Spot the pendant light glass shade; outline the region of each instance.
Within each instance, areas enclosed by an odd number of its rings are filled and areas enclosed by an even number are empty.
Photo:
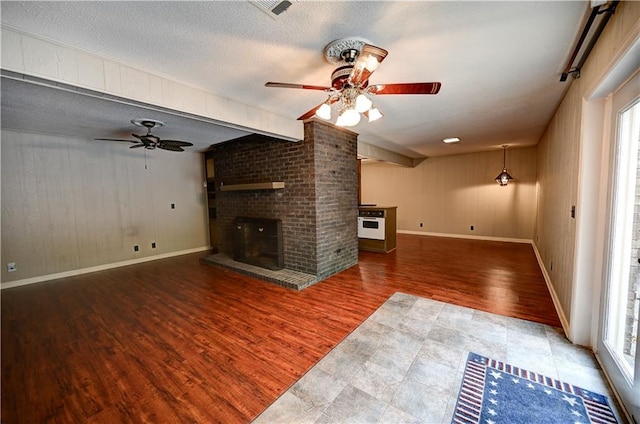
[[[336,122],[336,126],[342,126],[347,127],[354,126],[358,124],[360,120],[360,114],[356,110],[352,109],[348,109],[341,113]]]
[[[513,180],[513,177],[507,172],[506,165],[506,150],[508,146],[507,145],[503,145],[503,167],[502,171],[495,179],[496,182],[501,186],[506,186],[510,180]]]
[[[501,186],[505,186],[507,185],[509,181],[513,179],[508,173],[506,169],[503,169],[501,173],[495,178],[495,181]]]
[[[355,110],[360,113],[363,113],[369,110],[372,106],[372,101],[363,94],[361,94],[357,96],[355,103]]]
[[[321,118],[325,120],[330,120],[331,118],[331,107],[329,104],[325,103],[320,106],[320,108],[316,111],[316,115]]]
[[[383,117],[383,115],[376,107],[372,108],[366,113],[368,118],[368,122],[372,122],[379,119]]]

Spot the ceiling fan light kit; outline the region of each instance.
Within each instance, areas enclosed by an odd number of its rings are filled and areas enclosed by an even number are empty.
[[[436,82],[402,83],[369,85],[369,78],[387,56],[388,52],[381,48],[372,45],[362,38],[345,38],[333,41],[324,48],[325,59],[330,63],[340,65],[331,75],[332,82],[331,87],[272,82],[267,82],[264,86],[271,87],[321,90],[330,93],[327,100],[299,117],[298,120],[306,120],[314,115],[325,120],[332,120],[332,109],[336,109],[338,115],[335,125],[348,127],[357,125],[361,120],[361,114],[365,116],[369,122],[376,121],[384,116],[375,106],[369,95],[414,94],[438,94],[442,83]]]
[[[502,171],[495,179],[496,182],[501,186],[505,186],[514,178],[507,172],[506,163],[506,150],[508,146],[509,145],[503,145],[503,167]]]

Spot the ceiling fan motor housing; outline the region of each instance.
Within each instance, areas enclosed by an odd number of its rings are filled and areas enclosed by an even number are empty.
[[[350,86],[348,83],[348,80],[354,66],[353,64],[343,66],[339,67],[334,70],[331,76],[332,80],[332,87],[339,91]],[[361,84],[359,88],[366,88],[368,84],[368,80]]]
[[[331,75],[332,81],[332,87],[338,90],[343,89],[347,81],[353,67],[353,65],[347,65],[336,68]]]

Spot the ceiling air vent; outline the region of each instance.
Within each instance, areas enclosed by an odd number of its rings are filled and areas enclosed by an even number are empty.
[[[291,5],[291,1],[283,0],[249,0],[251,3],[266,13],[270,16],[275,19],[279,15],[287,10]]]

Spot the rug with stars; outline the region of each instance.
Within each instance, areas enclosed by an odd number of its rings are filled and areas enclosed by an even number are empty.
[[[565,423],[578,424],[597,423],[602,424],[617,423],[606,396],[489,358],[471,352],[468,357],[452,423],[461,424],[534,423]]]

